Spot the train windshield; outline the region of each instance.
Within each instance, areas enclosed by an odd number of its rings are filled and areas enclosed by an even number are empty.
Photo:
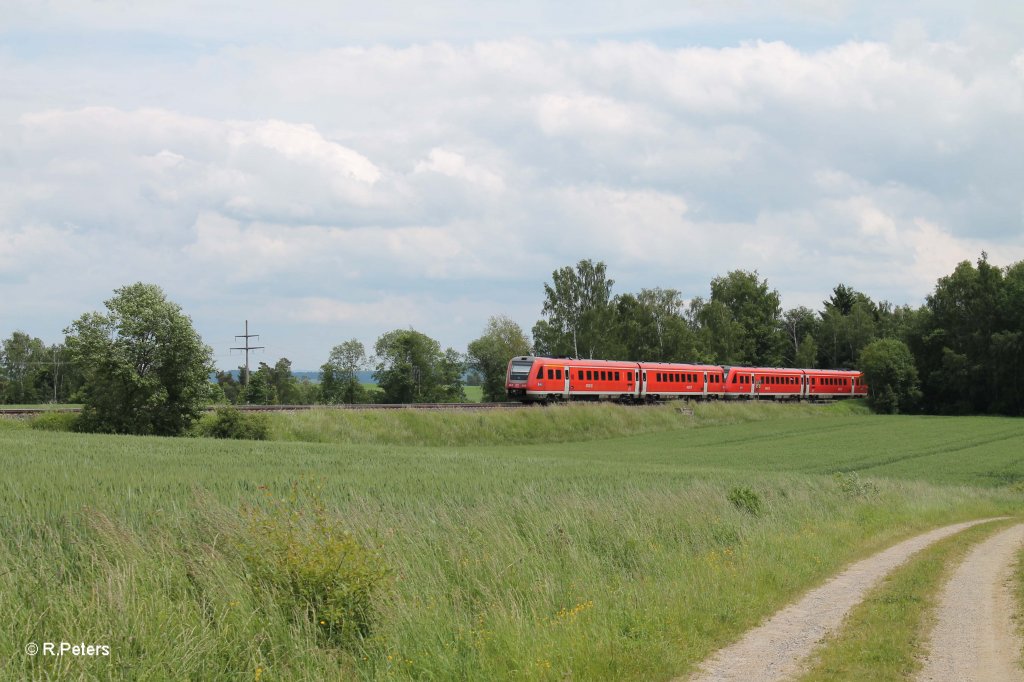
[[[511,363],[510,376],[510,381],[528,381],[530,370],[532,366],[532,362],[514,361]]]

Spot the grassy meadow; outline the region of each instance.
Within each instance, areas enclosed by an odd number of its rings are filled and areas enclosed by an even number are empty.
[[[26,422],[0,421],[0,451],[7,474],[0,481],[0,607],[6,615],[0,627],[0,679],[204,679],[249,680],[391,679],[652,680],[682,675],[712,651],[842,565],[919,531],[955,521],[1022,511],[1024,421],[994,418],[875,417],[853,402],[824,407],[762,404],[697,405],[691,416],[674,407],[573,406],[490,412],[324,411],[271,415],[272,442],[101,436],[37,430]],[[338,555],[355,567],[342,591],[373,584],[365,632],[341,632],[334,601],[311,611],[304,600],[331,579],[327,569]],[[108,657],[27,656],[28,642],[64,641],[109,645]]]

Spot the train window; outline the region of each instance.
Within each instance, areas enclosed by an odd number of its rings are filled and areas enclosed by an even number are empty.
[[[544,377],[544,368],[545,367],[541,366],[538,369],[537,376],[536,374],[536,379],[543,379]]]
[[[550,369],[547,369],[547,379],[552,380],[553,380],[554,376],[554,372],[553,369],[548,368]]]
[[[583,370],[578,370],[578,380],[583,380],[584,378],[584,374]]]
[[[607,372],[605,371],[601,371],[600,374],[602,382],[607,380]]]
[[[633,376],[631,371],[628,371],[626,374],[627,381],[632,382],[633,380]]]
[[[614,374],[614,377],[616,381],[619,381],[620,379],[620,374],[617,370]]]
[[[560,369],[562,368],[556,369],[556,379],[560,380],[563,378],[562,375],[562,369]]]
[[[738,375],[733,375],[732,383],[735,384],[737,383],[738,379]]]

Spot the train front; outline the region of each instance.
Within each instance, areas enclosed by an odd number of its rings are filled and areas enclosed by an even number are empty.
[[[532,372],[536,359],[532,356],[519,356],[511,359],[507,370],[506,385],[507,393],[510,400],[527,402],[530,398],[529,393]]]

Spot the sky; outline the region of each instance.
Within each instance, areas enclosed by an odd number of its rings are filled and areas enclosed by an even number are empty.
[[[162,0],[5,0],[0,17],[0,337],[20,329],[53,344],[80,314],[100,309],[116,288],[138,281],[156,283],[189,315],[222,369],[238,366],[245,319],[264,347],[251,362],[290,358],[295,369],[318,369],[334,345],[355,337],[368,347],[385,331],[411,327],[463,352],[493,315],[508,315],[528,331],[541,316],[544,286],[554,270],[586,258],[606,262],[615,294],[655,287],[679,289],[685,299],[708,295],[711,278],[738,269],[756,271],[780,292],[784,306],[819,308],[834,286],[842,282],[879,300],[920,305],[940,277],[984,252],[998,266],[1024,260],[1024,4],[1011,2],[802,0],[751,1],[413,2]]]

